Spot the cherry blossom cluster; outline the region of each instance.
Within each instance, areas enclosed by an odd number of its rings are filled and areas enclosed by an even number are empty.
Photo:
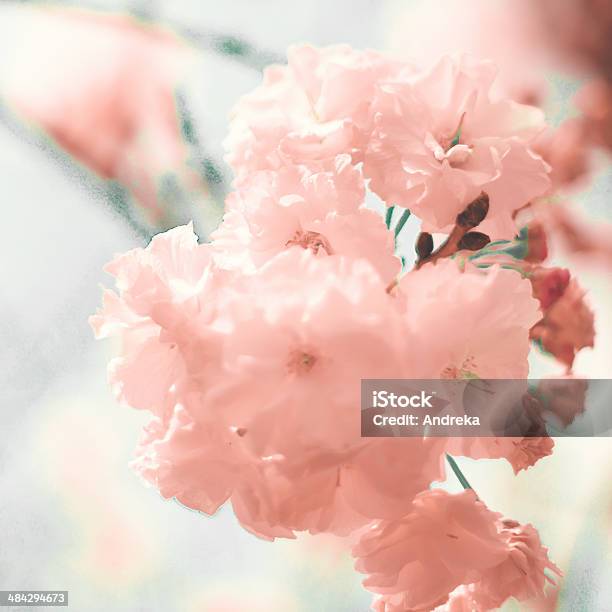
[[[222,223],[207,243],[200,243],[189,225],[156,236],[149,245],[116,257],[106,268],[116,278],[117,292],[105,290],[103,308],[90,320],[97,337],[118,337],[121,351],[109,364],[109,380],[119,402],[154,414],[137,449],[134,469],[166,497],[210,515],[228,501],[242,526],[262,538],[293,538],[298,531],[352,536],[357,570],[367,575],[364,585],[377,595],[372,608],[381,612],[417,610],[491,610],[512,597],[522,601],[540,596],[556,569],[534,528],[491,512],[472,489],[453,495],[430,485],[446,480],[446,453],[477,458],[505,458],[518,473],[552,452],[551,438],[363,438],[360,433],[360,379],[421,379],[526,378],[533,339],[569,368],[578,350],[593,343],[593,321],[581,289],[565,270],[546,267],[546,233],[536,220],[524,228],[520,218],[529,204],[552,194],[551,169],[535,148],[545,124],[541,110],[491,95],[496,68],[484,60],[445,57],[428,71],[343,45],[320,49],[304,46],[290,48],[287,65],[267,68],[262,85],[236,104],[226,145],[236,179]],[[422,222],[415,267],[409,271],[395,244],[409,211]],[[367,189],[387,206],[384,216],[365,205]]]

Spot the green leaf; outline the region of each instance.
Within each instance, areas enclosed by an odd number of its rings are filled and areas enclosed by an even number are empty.
[[[396,239],[408,220],[411,214],[410,210],[406,209],[402,214],[395,228],[394,233]]]
[[[473,489],[457,464],[453,457],[447,453],[446,458],[453,471],[464,489]]]

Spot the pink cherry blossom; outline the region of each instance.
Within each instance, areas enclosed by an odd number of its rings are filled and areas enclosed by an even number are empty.
[[[147,249],[138,249],[116,260],[110,268],[116,276],[121,295],[110,294],[121,309],[105,309],[91,321],[101,334],[117,332],[124,336],[124,355],[117,359],[130,367],[112,368],[112,378],[121,399],[138,408],[148,408],[160,415],[148,426],[134,468],[166,497],[175,497],[183,504],[210,514],[229,498],[242,525],[263,538],[292,537],[294,531],[331,532],[344,535],[378,517],[404,515],[416,495],[445,474],[442,467],[443,440],[369,440],[360,437],[358,415],[361,378],[407,376],[410,366],[400,301],[386,293],[386,285],[366,262],[341,258],[318,258],[308,250],[290,249],[257,270],[242,277],[214,269],[210,247],[197,244],[189,226],[158,236]],[[156,343],[134,353],[126,339],[138,338],[144,327]],[[174,362],[161,361],[162,374],[152,381],[146,375],[167,345]],[[222,302],[224,311],[208,306],[204,297]],[[386,473],[388,464],[404,462],[394,475]]]
[[[442,490],[430,490],[416,497],[412,511],[397,521],[381,521],[364,534],[353,550],[357,570],[368,575],[363,585],[379,595],[374,608],[385,612],[402,612],[406,610],[430,610],[446,602],[450,593],[459,585],[477,582],[486,570],[503,562],[507,555],[505,543],[499,534],[496,523],[499,515],[488,510],[471,489],[454,496]]]
[[[540,265],[548,257],[547,231],[539,217],[515,241],[490,244],[489,238],[514,238],[516,212],[550,190],[549,168],[532,147],[543,121],[539,110],[492,97],[494,69],[489,62],[446,58],[424,73],[370,51],[357,52],[344,45],[324,49],[302,46],[290,49],[288,66],[267,69],[263,85],[237,105],[228,142],[229,160],[238,174],[222,223],[207,244],[200,244],[190,225],[156,236],[148,247],[117,256],[106,268],[116,279],[117,292],[105,291],[104,306],[90,321],[98,337],[118,337],[120,353],[109,366],[110,382],[119,401],[154,414],[137,449],[134,470],[164,496],[209,515],[228,502],[242,527],[264,539],[291,538],[303,531],[352,537],[357,570],[367,575],[364,585],[377,595],[373,605],[378,612],[490,610],[512,597],[522,601],[543,595],[546,570],[556,571],[535,530],[490,511],[472,489],[453,495],[431,485],[444,480],[446,452],[476,458],[505,458],[517,474],[551,453],[553,445],[542,426],[539,400],[527,394],[531,338],[570,366],[576,350],[592,341],[592,317],[568,271]],[[500,389],[479,387],[492,417],[514,426],[526,423],[539,437],[473,438],[390,438],[361,436],[360,419],[362,379],[456,379],[462,398],[476,408],[475,386],[494,378]],[[401,276],[395,237],[381,216],[365,206],[364,174],[387,205],[406,205],[423,220],[415,268]],[[448,232],[453,234],[434,252],[431,231]],[[526,259],[517,254],[527,242]],[[470,250],[484,250],[470,260]]]
[[[118,399],[135,408],[149,409],[160,415],[173,408],[177,388],[188,383],[188,372],[185,357],[186,344],[199,354],[200,370],[206,359],[206,351],[199,348],[202,342],[201,334],[193,334],[188,328],[188,323],[210,319],[216,305],[209,294],[203,303],[198,294],[206,288],[212,292],[216,281],[209,247],[198,244],[191,225],[176,228],[154,238],[146,249],[138,248],[117,257],[105,269],[116,278],[119,295],[105,289],[103,309],[89,319],[97,338],[118,336],[122,345],[121,354],[109,362],[109,380]],[[184,342],[179,346],[181,335]]]
[[[360,383],[361,378],[390,378],[408,376],[412,361],[408,349],[407,334],[397,301],[386,293],[385,284],[367,261],[342,258],[318,258],[310,250],[291,249],[278,255],[256,272],[235,282],[235,297],[226,302],[224,316],[231,331],[224,340],[222,374],[209,391],[211,401],[227,424],[246,431],[240,442],[256,457],[282,457],[283,469],[304,472],[313,461],[326,457],[335,462],[366,444],[359,431]]]
[[[398,289],[406,296],[408,321],[412,328],[411,350],[420,357],[412,374],[413,378],[525,378],[528,372],[529,330],[540,318],[538,303],[532,296],[530,282],[514,271],[495,266],[483,271],[467,263],[463,271],[459,269],[458,263],[452,260],[441,260],[434,264],[427,264],[418,270],[404,275]]]
[[[400,261],[394,254],[393,234],[387,229],[381,216],[373,211],[363,208],[364,188],[360,172],[351,165],[349,156],[343,154],[327,164],[328,169],[313,171],[293,166],[286,166],[276,171],[261,171],[250,176],[228,200],[228,210],[221,225],[213,234],[213,249],[223,261],[234,260],[227,264],[247,270],[257,268],[280,252],[292,247],[308,249],[318,256],[343,256],[368,259],[386,282],[390,282],[400,271]]]
[[[481,229],[492,238],[512,238],[516,230],[512,217],[513,212],[547,191],[550,184],[547,165],[530,147],[530,142],[544,127],[542,112],[535,108],[517,104],[509,100],[492,101],[489,94],[496,73],[492,64],[463,56],[459,59],[444,58],[428,72],[381,82],[372,106],[375,125],[365,158],[365,175],[371,179],[371,188],[390,205],[398,204],[408,208],[423,220],[424,231],[448,231],[461,211],[484,190],[490,197],[490,211]]]
[[[306,164],[334,157],[339,154],[355,154],[357,159],[364,146],[371,121],[369,106],[378,78],[395,70],[396,65],[375,51],[358,52],[347,45],[336,45],[320,49],[307,45],[289,47],[287,66],[271,66],[265,70],[263,84],[251,93],[244,96],[233,110],[230,132],[225,144],[228,151],[227,159],[239,179],[256,170],[275,169],[284,161]]]

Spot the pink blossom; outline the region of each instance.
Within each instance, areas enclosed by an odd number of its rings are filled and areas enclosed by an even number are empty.
[[[193,60],[193,52],[176,37],[158,28],[144,26],[127,17],[65,8],[13,8],[3,9],[1,31],[4,50],[10,43],[10,55],[17,61],[5,62],[0,73],[0,88],[5,99],[21,115],[47,132],[74,157],[104,178],[122,181],[155,216],[160,216],[158,192],[163,174],[186,173],[186,152],[181,136],[174,96],[174,88]]]
[[[492,238],[512,238],[516,230],[512,213],[549,189],[548,166],[530,147],[530,142],[544,127],[542,112],[535,108],[517,104],[509,100],[492,101],[489,94],[495,75],[495,68],[489,62],[478,62],[463,55],[459,60],[444,58],[428,72],[382,82],[372,103],[375,126],[366,154],[364,168],[366,176],[371,179],[371,188],[390,205],[398,204],[408,208],[423,220],[425,231],[449,231],[459,213],[484,190],[490,197],[490,211],[481,229]]]
[[[363,585],[379,595],[374,608],[386,612],[403,612],[407,610],[429,610],[444,603],[452,591],[459,585],[475,582],[490,568],[499,565],[506,557],[506,547],[498,532],[496,521],[499,515],[488,510],[470,489],[454,496],[442,490],[431,490],[420,494],[415,500],[413,508],[407,515],[397,521],[381,521],[364,534],[353,550],[357,570],[368,575]]]
[[[588,341],[589,317],[583,314],[569,326],[567,309],[580,313],[583,298],[565,271],[537,266],[548,254],[541,228],[531,226],[529,259],[508,269],[496,264],[497,250],[479,268],[463,256],[451,259],[470,228],[489,233],[480,239],[513,237],[515,212],[549,189],[548,165],[531,149],[542,115],[535,109],[489,96],[495,72],[489,62],[445,59],[422,75],[371,52],[356,52],[343,45],[320,50],[302,45],[289,51],[289,66],[269,68],[262,86],[238,103],[228,144],[238,177],[222,224],[208,244],[199,244],[190,225],[157,236],[149,246],[115,258],[106,268],[116,279],[117,293],[106,291],[103,309],[90,320],[98,337],[117,336],[121,351],[108,370],[118,400],[154,415],[137,450],[133,468],[163,496],[210,515],[228,501],[241,525],[261,538],[293,537],[300,531],[359,537],[353,553],[380,612],[430,611],[440,605],[455,611],[496,608],[511,596],[523,600],[542,595],[545,569],[556,571],[532,526],[505,520],[485,506],[472,489],[453,495],[430,486],[445,477],[445,451],[473,457],[505,457],[517,473],[552,452],[551,438],[363,438],[359,425],[362,379],[460,379],[463,392],[478,379],[527,379],[530,335],[562,359]],[[363,170],[386,203],[408,206],[423,219],[424,230],[447,231],[472,200],[485,193],[461,218],[450,239],[429,257],[427,242],[415,269],[400,278],[394,238],[379,215],[366,208]],[[532,407],[519,384],[497,396],[508,409]],[[506,252],[499,261],[515,259]]]
[[[288,249],[246,274],[220,269],[212,246],[198,244],[190,225],[157,236],[146,249],[136,249],[116,259],[107,269],[116,276],[119,295],[107,291],[104,307],[91,321],[99,337],[119,335],[123,352],[110,364],[110,378],[119,399],[136,408],[146,408],[156,413],[138,450],[134,468],[166,497],[174,497],[185,505],[210,514],[229,498],[239,519],[247,529],[265,538],[292,537],[294,531],[349,533],[377,517],[404,515],[415,495],[443,476],[441,440],[366,440],[359,431],[360,379],[406,377],[412,368],[402,300],[390,295],[378,273],[363,259],[317,256],[308,249]],[[386,473],[388,464],[403,461],[399,480]]]
[[[216,305],[208,294],[205,302],[201,302],[199,293],[206,288],[213,293],[216,281],[209,247],[199,244],[190,225],[176,228],[154,238],[146,249],[138,248],[117,257],[105,269],[116,278],[119,294],[105,289],[103,307],[89,319],[97,338],[117,336],[121,343],[121,354],[109,363],[109,380],[118,399],[135,408],[150,409],[160,416],[173,407],[176,400],[177,389],[188,383],[188,366],[185,360],[187,345],[199,355],[201,369],[206,360],[207,350],[201,348],[203,328],[198,335],[191,332],[189,326],[195,327],[195,320],[202,322],[212,318]],[[210,333],[210,344],[214,334]]]
[[[360,172],[351,165],[349,156],[342,154],[318,172],[288,165],[276,171],[261,171],[250,176],[228,199],[228,210],[220,227],[213,234],[213,249],[223,261],[232,260],[231,266],[241,267],[245,271],[259,267],[278,253],[292,247],[308,249],[318,256],[344,256],[367,259],[377,270],[385,282],[390,282],[400,270],[400,261],[394,254],[394,241],[392,233],[387,229],[381,216],[373,211],[363,208],[364,188]]]
[[[537,532],[531,525],[522,525],[488,509],[478,498],[472,489],[453,495],[441,490],[430,490],[418,495],[410,512],[399,520],[381,521],[365,532],[353,550],[357,570],[368,575],[363,585],[378,595],[372,609],[382,612],[403,612],[407,610],[435,610],[439,612],[472,612],[496,609],[512,596],[522,602],[543,595],[546,582],[554,583],[544,572],[549,569],[561,576],[560,570],[550,561]]]
[[[251,93],[244,96],[233,110],[230,132],[225,144],[228,151],[227,159],[240,180],[252,171],[278,168],[283,161],[306,164],[333,157],[339,154],[355,154],[357,159],[364,146],[370,123],[369,107],[377,79],[395,69],[394,64],[374,51],[359,52],[346,45],[337,45],[319,49],[306,45],[289,47],[287,66],[271,66],[265,70],[263,84]]]
[[[531,296],[531,284],[515,271],[493,266],[484,272],[468,263],[461,272],[457,262],[450,260],[440,260],[434,264],[427,264],[418,270],[406,274],[399,283],[399,289],[406,298],[408,322],[412,329],[411,351],[419,357],[412,378],[525,378],[528,372],[529,330],[540,318],[538,302]]]
[[[390,378],[408,375],[413,361],[408,350],[407,334],[397,301],[386,293],[384,282],[365,260],[351,260],[341,257],[319,258],[309,250],[291,249],[279,254],[255,273],[238,280],[235,285],[235,296],[227,301],[224,314],[230,333],[226,334],[223,350],[223,372],[209,393],[220,417],[229,424],[246,432],[241,441],[255,457],[281,457],[284,468],[302,471],[325,456],[336,462],[364,445],[359,429],[360,383],[361,378]]]

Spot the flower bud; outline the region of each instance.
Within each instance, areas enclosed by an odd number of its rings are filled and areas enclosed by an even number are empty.
[[[483,191],[479,196],[466,207],[457,217],[456,222],[459,227],[466,229],[470,229],[477,226],[486,218],[489,208],[489,196]]]
[[[531,263],[541,263],[548,257],[547,239],[545,231],[541,223],[537,222],[533,222],[527,226],[527,253],[524,259]]]
[[[469,232],[464,235],[459,242],[458,248],[472,251],[476,251],[481,249],[485,247],[490,241],[489,236],[481,232],[472,231],[474,232]]]
[[[419,259],[423,259],[429,256],[433,251],[434,246],[433,239],[431,234],[427,232],[421,232],[418,237],[416,242],[415,249]]]

